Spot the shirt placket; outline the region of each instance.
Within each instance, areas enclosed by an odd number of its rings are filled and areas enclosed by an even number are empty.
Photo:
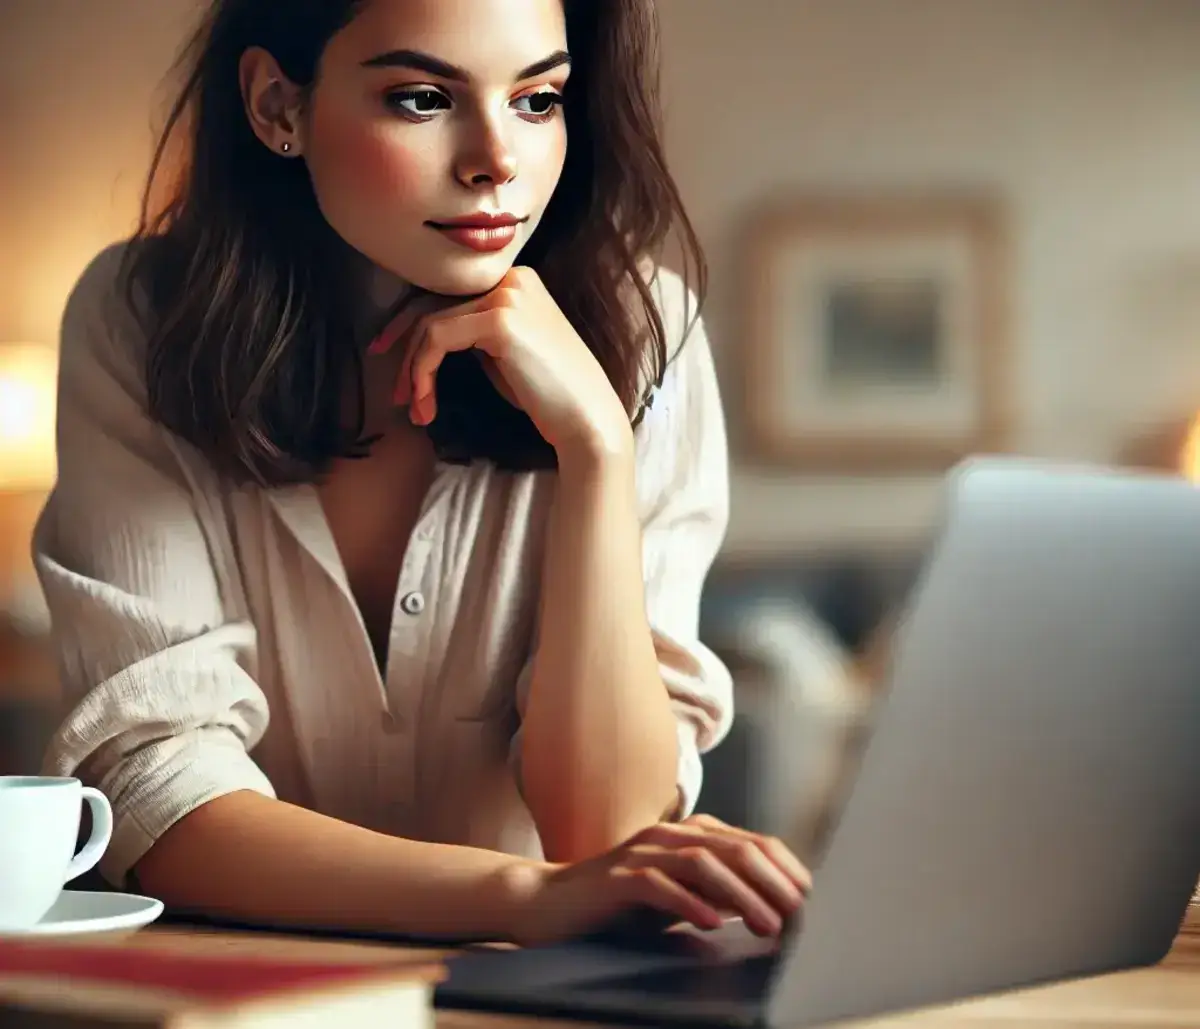
[[[438,571],[441,565],[441,552],[445,544],[445,528],[455,477],[453,468],[440,467],[412,534],[402,562],[393,609],[386,668],[384,730],[390,735],[410,736],[416,732],[422,696],[431,675],[430,656],[441,590]]]

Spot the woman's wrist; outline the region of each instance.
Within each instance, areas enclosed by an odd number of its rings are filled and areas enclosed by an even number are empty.
[[[623,416],[602,422],[581,424],[575,431],[556,442],[555,448],[560,474],[589,477],[605,472],[612,468],[631,465],[634,453],[634,434],[630,422]]]
[[[527,927],[532,923],[539,898],[550,877],[564,868],[562,864],[524,859],[517,859],[501,868],[494,882],[486,885],[496,909],[494,917],[497,928],[497,940],[510,943],[524,943],[528,935]]]

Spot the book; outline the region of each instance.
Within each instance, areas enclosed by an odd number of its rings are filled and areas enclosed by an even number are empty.
[[[112,941],[63,943],[29,939],[0,939],[0,1027],[15,1029],[263,1029],[301,1025],[308,1029],[355,1027],[359,1029],[425,1029],[433,1025],[432,996],[434,985],[444,977],[444,966],[429,953],[395,948],[342,947],[317,944],[298,946],[294,940],[214,935],[145,932]]]

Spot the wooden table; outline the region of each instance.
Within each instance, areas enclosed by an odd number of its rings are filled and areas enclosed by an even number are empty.
[[[1200,907],[1193,907],[1170,955],[1157,966],[1001,994],[930,1009],[853,1023],[856,1029],[913,1029],[930,1025],[936,1029],[1128,1029],[1200,1029]],[[310,954],[330,958],[395,960],[396,947],[376,944],[320,941],[295,937],[258,934],[212,934],[198,930],[161,926],[143,931],[139,945],[185,936],[198,946],[215,947],[227,953],[242,948],[257,954]],[[516,1016],[501,1016],[461,1011],[439,1011],[437,1018],[438,1029],[584,1029],[586,1023]],[[450,952],[413,949],[410,954],[417,959],[442,959]]]

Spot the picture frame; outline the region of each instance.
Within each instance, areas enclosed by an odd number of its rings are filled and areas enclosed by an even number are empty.
[[[753,219],[746,252],[744,416],[754,460],[817,473],[942,472],[970,453],[1005,451],[1010,428],[1007,256],[1002,205],[991,196],[945,194],[901,197],[809,196],[771,205]]]

